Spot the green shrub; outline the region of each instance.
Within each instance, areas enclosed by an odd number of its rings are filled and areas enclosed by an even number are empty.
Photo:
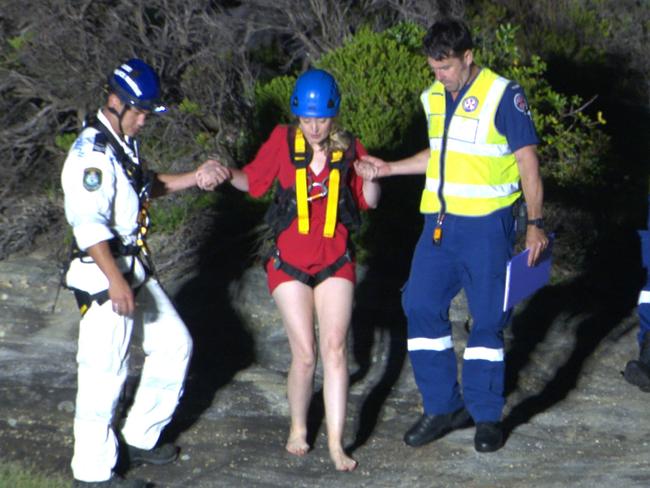
[[[561,186],[590,185],[597,183],[604,170],[603,158],[609,147],[609,138],[598,128],[606,122],[600,112],[592,116],[585,112],[585,102],[580,96],[562,94],[554,90],[544,77],[547,65],[539,56],[533,55],[526,63],[516,41],[519,28],[510,24],[503,24],[493,33],[486,34],[478,31],[475,36],[478,41],[474,53],[477,64],[489,67],[503,76],[516,81],[525,89],[536,127],[542,141],[539,151],[543,175]]]
[[[338,81],[342,93],[341,114],[342,125],[359,137],[371,152],[392,152],[399,148],[406,154],[414,149],[403,144],[408,132],[423,115],[418,96],[433,80],[421,48],[424,29],[412,23],[402,23],[381,33],[374,32],[368,28],[362,28],[339,48],[326,54],[313,64],[332,73]],[[493,32],[476,31],[477,46],[474,53],[478,64],[489,67],[501,75],[520,83],[526,92],[538,132],[542,141],[539,149],[543,175],[561,186],[596,184],[603,169],[603,154],[607,153],[609,138],[597,127],[605,122],[601,113],[589,116],[584,109],[585,101],[577,95],[568,96],[555,91],[545,79],[546,63],[537,55],[525,60],[517,41],[518,26],[502,24]],[[289,100],[295,77],[283,76],[260,85],[255,89],[257,118],[268,133],[274,124],[290,120]]]
[[[66,132],[68,133],[57,134],[55,137],[55,145],[60,149],[65,152],[69,150],[72,145],[77,137],[77,132]]]
[[[315,65],[332,73],[338,81],[342,93],[341,116],[342,125],[357,135],[371,152],[382,151],[393,151],[400,146],[415,117],[420,115],[419,93],[431,83],[431,76],[420,47],[421,41],[414,43],[414,38],[418,37],[415,24],[401,24],[382,33],[376,33],[367,28],[362,29],[340,48],[325,54]]]
[[[255,86],[254,93],[255,101],[253,134],[248,137],[255,147],[266,139],[271,132],[274,126],[279,123],[287,123],[291,121],[292,117],[290,110],[290,98],[296,78],[292,76],[282,76],[271,79],[268,83],[259,83]]]
[[[0,486],[4,487],[23,488],[61,488],[69,486],[69,481],[65,480],[62,476],[42,473],[38,471],[32,466],[24,466],[17,463],[11,463],[5,462],[0,467]]]
[[[342,125],[361,139],[370,152],[393,150],[400,145],[413,119],[419,111],[418,94],[431,82],[425,59],[419,51],[419,32],[414,24],[401,24],[382,33],[373,32],[370,28],[362,28],[340,48],[326,54],[314,63],[315,67],[327,70],[337,79],[342,95],[340,117]],[[275,123],[291,121],[289,101],[296,77],[282,76],[260,85],[255,89],[256,120],[261,121],[262,132],[268,133]]]
[[[623,7],[618,11],[612,11],[612,0],[565,0],[559,4],[555,1],[542,0],[529,8],[518,8],[514,2],[504,2],[510,4],[510,8],[497,4],[492,0],[480,0],[469,5],[470,23],[486,32],[494,30],[496,26],[509,22],[526,27],[524,32],[520,32],[525,38],[525,43],[528,48],[543,55],[561,56],[577,63],[602,62],[608,45],[611,41],[616,30],[621,29],[620,21],[631,14]]]
[[[153,200],[150,208],[151,232],[166,234],[171,234],[178,230],[187,221],[189,217],[207,208],[213,207],[218,200],[221,194],[214,192],[189,192]]]

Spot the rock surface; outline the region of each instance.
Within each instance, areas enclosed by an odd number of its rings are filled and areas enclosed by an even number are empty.
[[[650,485],[650,437],[648,395],[622,381],[620,372],[626,361],[636,355],[634,307],[628,302],[613,311],[600,291],[594,292],[583,282],[549,286],[517,310],[506,336],[508,347],[508,402],[503,418],[509,434],[506,446],[494,454],[479,454],[473,450],[473,428],[454,432],[434,443],[414,450],[402,443],[402,436],[422,410],[405,349],[405,326],[399,305],[399,281],[366,275],[360,282],[351,333],[350,361],[351,383],[346,439],[360,465],[354,473],[342,474],[333,470],[327,454],[322,403],[316,397],[312,410],[313,450],[303,458],[288,456],[283,447],[288,424],[284,381],[289,360],[286,340],[260,270],[252,267],[241,276],[210,290],[196,275],[185,276],[166,283],[194,337],[196,350],[183,400],[166,436],[182,445],[181,458],[171,466],[134,468],[129,474],[147,478],[158,487],[459,487],[646,487]],[[56,268],[44,255],[34,254],[0,261],[0,458],[34,465],[37,469],[69,478],[76,377],[75,361],[77,310],[70,293],[63,289],[53,312],[58,279]],[[467,333],[466,314],[461,307],[452,315],[459,353]],[[132,371],[127,386],[127,396],[136,383],[141,353],[135,340]],[[317,391],[322,380],[319,372],[316,382]]]

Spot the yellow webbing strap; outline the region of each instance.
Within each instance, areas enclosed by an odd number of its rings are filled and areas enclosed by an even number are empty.
[[[298,230],[300,234],[309,234],[309,208],[308,204],[307,169],[304,164],[302,167],[297,167],[295,177],[296,200],[297,206]],[[297,163],[304,163],[305,157],[305,140],[301,130],[297,127],[294,142],[294,158]]]
[[[330,166],[330,168],[327,201],[326,216],[323,233],[324,237],[333,238],[337,220],[337,215],[339,196],[340,176],[339,163],[343,156],[343,151],[333,151]]]

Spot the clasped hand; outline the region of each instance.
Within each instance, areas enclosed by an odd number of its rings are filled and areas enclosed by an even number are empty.
[[[378,175],[378,168],[369,162],[362,160],[358,160],[354,162],[354,168],[357,174],[364,180],[371,181],[375,179]]]
[[[195,172],[196,183],[199,188],[206,191],[211,191],[232,177],[230,170],[219,162],[215,160],[209,159],[199,166]]]

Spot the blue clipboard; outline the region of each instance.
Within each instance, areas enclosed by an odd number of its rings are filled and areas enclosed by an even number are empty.
[[[552,260],[552,250],[554,239],[554,234],[548,234],[549,244],[540,257],[537,263],[530,268],[527,263],[528,261],[529,250],[527,249],[513,257],[507,264],[504,296],[503,311],[505,312],[533,294],[549,282]]]

